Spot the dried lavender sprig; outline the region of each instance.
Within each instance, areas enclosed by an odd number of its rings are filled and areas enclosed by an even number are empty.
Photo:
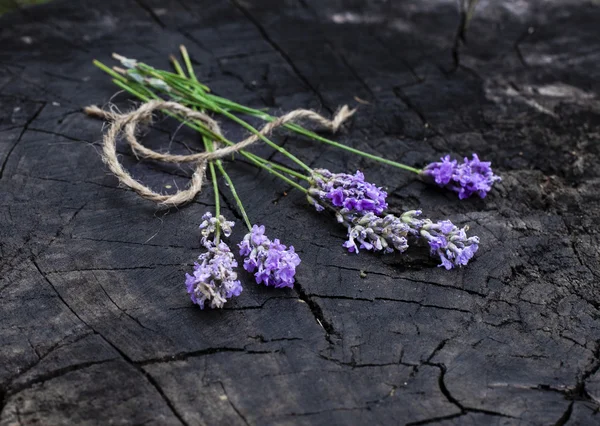
[[[381,218],[370,211],[362,216],[344,217],[342,223],[348,226],[348,239],[343,245],[350,252],[359,253],[359,248],[377,252],[390,253],[394,251],[403,252],[408,248],[407,236],[412,236],[423,239],[429,244],[431,255],[439,257],[441,262],[439,266],[449,270],[453,268],[467,265],[479,248],[479,237],[475,236],[467,237],[468,225],[460,229],[448,220],[434,222],[429,219],[417,219],[421,213],[420,209],[403,213],[400,217],[389,214]]]
[[[390,253],[394,251],[403,252],[408,248],[408,235],[426,240],[430,247],[431,254],[439,257],[442,265],[448,270],[454,267],[466,265],[478,249],[479,238],[475,236],[467,237],[466,232],[469,227],[459,228],[447,219],[436,223],[428,219],[420,219],[421,210],[407,211],[399,217],[391,214],[380,216],[387,207],[386,199],[387,193],[373,184],[365,182],[363,173],[358,172],[354,175],[344,174],[334,174],[325,169],[315,171],[307,196],[308,201],[319,211],[323,211],[325,205],[334,211],[338,222],[348,227],[348,239],[343,245],[350,252],[358,253],[360,249],[377,252]]]
[[[222,308],[227,299],[239,295],[242,291],[242,287],[233,268],[237,267],[237,262],[228,246],[224,243],[219,241],[219,234],[222,229],[225,237],[230,237],[235,222],[226,220],[224,216],[220,215],[220,200],[214,162],[210,160],[209,167],[213,184],[216,217],[212,217],[211,213],[206,213],[200,226],[202,237],[202,244],[207,248],[208,252],[198,256],[202,263],[195,263],[193,275],[186,274],[186,287],[193,303],[198,304],[202,310],[205,302],[209,299],[211,308]],[[205,150],[209,152],[215,150],[212,140],[205,135],[202,135]],[[190,75],[195,78],[189,58],[184,55]],[[222,173],[226,175],[220,160],[216,160],[217,165]],[[211,243],[208,239],[212,233],[216,235]],[[237,197],[234,188],[232,193]],[[179,69],[182,75],[184,70]]]
[[[233,182],[224,168],[221,160],[218,159],[214,162],[226,181],[247,226],[250,231],[239,245],[240,255],[247,256],[244,261],[244,267],[249,273],[257,270],[255,277],[257,283],[278,288],[285,287],[293,287],[296,268],[300,263],[300,257],[295,253],[293,245],[288,248],[277,239],[271,242],[264,234],[264,226],[251,226],[250,221],[241,200],[238,195]],[[182,55],[188,71],[192,79],[196,79],[186,48],[181,46]],[[203,136],[206,150],[210,152],[214,150],[213,141]],[[230,222],[225,221],[223,225],[224,232],[231,232]],[[181,75],[185,75],[180,66],[176,62],[175,67]]]
[[[251,225],[249,219],[242,202],[238,195],[233,182],[224,168],[220,160],[216,160],[217,167],[225,179],[247,226],[250,232],[244,238],[239,245],[241,256],[245,256],[244,267],[248,272],[255,272],[254,276],[257,283],[277,288],[294,287],[296,268],[301,262],[300,257],[296,254],[293,246],[287,247],[277,239],[271,240],[264,235],[265,226]],[[212,141],[209,145],[209,150],[213,150]]]
[[[219,160],[217,160],[217,165],[227,182],[240,211],[249,230],[240,244],[238,245],[240,249],[239,254],[244,257],[244,268],[249,272],[255,272],[254,276],[257,283],[277,288],[294,287],[296,268],[301,262],[300,257],[296,254],[293,246],[287,247],[277,239],[271,240],[264,235],[265,226],[251,225],[247,214],[234,186],[232,181]]]
[[[194,264],[193,274],[186,274],[186,285],[187,291],[193,303],[204,309],[206,302],[212,308],[222,308],[228,299],[238,295],[243,291],[235,269],[238,265],[228,245],[221,241],[217,241],[216,233],[218,229],[222,229],[225,236],[230,236],[234,222],[228,221],[221,215],[214,217],[208,212],[203,215],[203,221],[200,226],[202,237],[202,245],[208,250],[199,256],[199,261]]]

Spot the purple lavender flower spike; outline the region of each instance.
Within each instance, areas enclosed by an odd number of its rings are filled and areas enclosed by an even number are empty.
[[[186,273],[186,285],[187,291],[193,303],[204,309],[206,302],[212,308],[222,308],[226,301],[235,296],[239,296],[242,291],[242,287],[235,270],[238,265],[229,247],[223,242],[216,243],[216,241],[208,239],[216,232],[217,227],[221,228],[225,236],[229,236],[234,223],[226,220],[222,215],[215,219],[210,213],[206,213],[200,226],[203,246],[207,249],[206,253],[201,254],[194,266],[194,270],[191,275]]]
[[[417,219],[421,212],[417,210],[407,212],[402,215],[403,222],[410,226],[413,234],[417,235],[423,238],[428,242],[430,249],[432,255],[440,256],[441,264],[437,266],[442,266],[449,270],[455,267],[465,266],[478,250],[479,240],[478,236],[467,237],[466,231],[469,227],[458,228],[449,220],[440,221],[435,223],[428,219]]]
[[[386,200],[387,194],[384,190],[364,180],[364,176],[359,170],[353,175],[342,173],[335,174],[325,169],[315,169],[312,178],[308,194],[309,202],[319,211],[323,211],[323,206],[316,200],[321,200],[330,204],[339,210],[342,215],[349,213],[357,213],[361,214],[371,212],[377,214],[381,214],[388,206]]]
[[[402,253],[408,249],[407,236],[423,238],[428,242],[431,254],[439,256],[441,263],[448,270],[458,266],[466,265],[478,249],[479,237],[467,237],[468,226],[460,229],[448,220],[435,223],[428,219],[420,219],[421,211],[417,210],[406,212],[399,217],[391,214],[381,216],[387,205],[386,201],[387,193],[374,185],[364,181],[364,175],[358,171],[355,175],[343,174],[334,174],[324,169],[316,169],[312,177],[307,199],[319,211],[323,211],[324,205],[334,209],[338,222],[348,227],[348,240],[342,245],[352,253],[357,253],[362,249],[370,251],[388,253],[396,251]],[[423,172],[432,177],[439,185],[449,187],[459,192],[459,198],[465,198],[476,191],[482,198],[491,189],[491,185],[500,178],[492,173],[489,163],[481,162],[475,153],[472,160],[465,159],[465,163],[460,165],[448,156],[444,157],[441,162],[431,164]],[[255,226],[252,233],[247,235],[240,245],[240,254],[247,255],[253,251],[250,242],[254,234],[263,235],[264,230]],[[244,267],[253,273],[260,265],[256,255],[251,255],[246,259]],[[260,270],[255,274],[259,283],[265,278]]]
[[[409,226],[402,221],[402,219],[390,214],[382,218],[370,212],[362,216],[353,218],[351,221],[345,220],[348,226],[348,240],[342,245],[352,253],[358,253],[359,249],[363,249],[376,252],[381,250],[385,253],[390,253],[394,251],[403,252],[409,247],[406,238],[410,230]]]
[[[288,248],[277,239],[271,240],[264,234],[265,230],[264,226],[260,226],[254,225],[251,232],[247,234],[239,245],[240,255],[245,257],[244,262],[244,268],[249,272],[255,272],[255,278],[257,283],[278,288],[287,287],[293,287],[296,268],[301,262],[300,257],[296,254],[293,245]]]
[[[378,252],[390,253],[395,250],[401,252],[405,251],[408,247],[406,237],[410,229],[401,219],[393,215],[380,216],[388,206],[386,201],[387,193],[381,188],[364,180],[364,175],[358,170],[355,175],[341,173],[335,174],[325,169],[315,169],[312,178],[307,197],[309,202],[319,211],[325,210],[323,204],[328,205],[333,208],[338,222],[348,227],[348,240],[342,245],[352,253],[357,253],[362,249]]]
[[[461,165],[455,160],[451,160],[449,155],[442,157],[440,162],[435,162],[430,164],[424,168],[422,174],[431,178],[441,187],[445,187],[453,191],[457,192],[460,199],[465,199],[476,193],[480,198],[484,198],[491,189],[494,183],[502,179],[493,173],[490,162],[483,162],[479,160],[477,154],[473,154],[472,161],[465,157],[464,161]]]
[[[222,308],[228,299],[234,296],[239,296],[242,291],[242,287],[240,282],[237,278],[237,274],[233,269],[238,266],[229,247],[222,242],[216,246],[207,247],[209,252],[204,253],[199,256],[199,263],[195,263],[193,274],[186,274],[186,283],[187,291],[193,303],[198,304],[203,310],[206,302],[209,302],[211,308]]]

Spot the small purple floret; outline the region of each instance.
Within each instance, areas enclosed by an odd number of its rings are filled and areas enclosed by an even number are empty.
[[[312,184],[309,190],[309,202],[314,205],[317,211],[323,211],[323,206],[319,204],[317,200],[321,200],[330,204],[334,207],[339,209],[342,214],[351,213],[358,213],[362,214],[370,212],[377,214],[381,214],[388,206],[386,200],[387,194],[383,189],[365,181],[363,173],[357,171],[354,175],[343,173],[335,174],[325,169],[315,169],[312,178]]]
[[[287,247],[281,243],[278,239],[270,240],[265,234],[265,227],[254,225],[251,232],[247,234],[239,245],[240,255],[245,257],[244,262],[244,268],[249,272],[253,272],[257,283],[278,288],[285,287],[293,287],[296,268],[301,262],[300,257],[296,254],[293,246]]]
[[[465,199],[476,193],[480,198],[484,198],[491,189],[494,183],[502,179],[493,173],[491,166],[491,162],[481,162],[476,154],[474,154],[471,160],[465,157],[464,161],[461,165],[455,160],[451,160],[449,155],[442,157],[440,162],[435,162],[430,164],[423,170],[423,174],[432,178],[438,185],[452,190],[458,193],[459,199]]]

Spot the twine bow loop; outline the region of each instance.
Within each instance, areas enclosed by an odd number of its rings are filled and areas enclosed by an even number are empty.
[[[120,113],[113,110],[104,110],[94,105],[84,108],[84,112],[90,116],[104,119],[112,123],[103,138],[102,157],[103,161],[122,184],[130,188],[144,198],[155,202],[162,206],[177,206],[190,201],[201,191],[208,161],[222,158],[244,149],[261,140],[260,138],[269,134],[275,129],[293,121],[309,120],[335,133],[339,128],[356,111],[343,106],[331,120],[313,111],[302,109],[295,110],[263,126],[260,131],[231,146],[222,146],[218,144],[215,151],[183,155],[156,152],[139,143],[136,137],[137,125],[141,123],[151,123],[154,110],[160,110],[174,113],[186,120],[198,120],[213,133],[218,136],[223,136],[218,123],[205,113],[193,110],[175,102],[158,100],[152,100],[141,105],[136,109],[126,113]],[[117,139],[122,132],[135,155],[139,157],[176,164],[196,162],[196,166],[188,188],[169,195],[160,194],[135,179],[126,171],[118,160],[116,148]]]

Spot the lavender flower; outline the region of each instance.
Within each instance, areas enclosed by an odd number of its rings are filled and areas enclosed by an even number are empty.
[[[323,207],[317,200],[323,200],[338,208],[341,214],[371,212],[377,214],[381,214],[387,207],[386,199],[387,193],[380,188],[364,180],[364,175],[358,170],[355,175],[343,173],[335,174],[325,169],[315,169],[312,178],[308,194],[309,201],[318,211],[322,211]]]
[[[211,308],[222,308],[226,301],[234,296],[239,296],[242,291],[242,287],[235,270],[238,265],[229,247],[223,242],[217,242],[209,239],[216,231],[218,226],[222,229],[225,236],[229,236],[234,223],[226,220],[222,215],[215,219],[210,213],[206,213],[200,226],[202,237],[202,244],[208,251],[200,255],[194,266],[194,270],[192,275],[186,273],[186,283],[187,291],[193,303],[199,305],[202,310],[208,301]]]
[[[466,265],[478,249],[479,240],[478,236],[466,237],[467,226],[459,230],[449,219],[435,223],[428,219],[418,219],[421,214],[421,210],[414,210],[404,213],[399,217],[389,214],[382,218],[370,212],[360,217],[347,218],[342,216],[343,222],[348,225],[348,239],[343,245],[350,252],[358,253],[360,249],[386,253],[397,251],[401,253],[407,250],[408,246],[407,237],[411,236],[425,239],[429,245],[431,253],[440,257],[442,266],[449,270],[456,266]]]
[[[192,302],[199,305],[204,310],[205,302],[210,301],[210,308],[222,308],[228,299],[234,296],[239,296],[242,291],[242,287],[234,268],[238,266],[233,254],[225,243],[221,242],[216,246],[209,243],[206,245],[208,252],[204,253],[199,256],[200,263],[195,263],[193,275],[186,274],[186,283],[187,291],[191,298]]]
[[[249,272],[255,272],[255,278],[257,283],[278,288],[285,287],[293,287],[296,268],[301,261],[298,255],[296,254],[293,245],[288,248],[277,239],[271,241],[264,233],[266,227],[254,225],[251,232],[245,235],[244,239],[239,245],[240,251],[240,255],[245,256],[244,263],[244,268]]]
[[[404,252],[408,247],[406,236],[410,231],[410,227],[404,223],[402,219],[390,214],[383,217],[378,216],[388,207],[386,200],[388,194],[380,188],[364,180],[364,175],[358,170],[355,175],[342,173],[334,174],[325,169],[315,169],[307,197],[308,201],[319,211],[325,210],[323,204],[328,205],[333,208],[338,222],[348,226],[348,240],[342,245],[352,253],[358,253],[360,249],[378,252],[390,253],[394,251]]]
[[[397,251],[401,253],[408,249],[408,236],[426,239],[432,255],[439,256],[442,265],[448,270],[458,266],[466,265],[478,249],[479,240],[477,236],[467,237],[466,232],[469,227],[457,228],[449,219],[435,223],[428,219],[419,219],[421,211],[417,210],[406,212],[399,217],[391,214],[381,217],[381,213],[387,208],[386,198],[388,194],[380,188],[364,181],[364,175],[358,171],[355,175],[342,174],[333,174],[326,169],[315,170],[307,197],[309,202],[320,212],[326,204],[333,208],[338,222],[348,226],[348,240],[342,245],[352,253],[358,253],[360,249],[386,253]],[[465,159],[465,164],[459,165],[448,156],[444,157],[440,163],[434,163],[424,170],[440,185],[449,185],[455,178],[464,185],[457,189],[460,198],[464,198],[476,191],[483,198],[493,182],[500,179],[491,172],[490,163],[480,162],[475,153],[472,160]],[[256,239],[255,245],[259,245],[264,238],[264,230],[255,226],[252,233],[247,235],[240,246],[242,255],[250,253],[250,241]],[[250,258],[245,261],[244,268],[253,271],[258,263]],[[478,181],[485,178],[487,183]]]
[[[479,239],[477,236],[467,237],[466,232],[468,229],[467,225],[461,229],[457,227],[449,220],[440,221],[435,223],[428,219],[420,219],[416,218],[421,214],[420,210],[406,212],[402,215],[404,222],[408,224],[411,228],[410,232],[423,238],[428,242],[432,255],[436,255],[440,257],[442,266],[449,270],[453,268],[466,265],[478,249]]]
[[[382,218],[370,212],[362,216],[351,220],[351,224],[348,224],[348,239],[343,245],[350,252],[359,252],[359,248],[374,251],[382,251],[385,253],[390,253],[396,250],[403,253],[408,247],[408,245],[406,237],[410,230],[409,226],[402,221],[402,219],[390,214]],[[357,240],[361,246],[356,245]]]
[[[441,162],[435,162],[428,165],[423,171],[423,175],[431,177],[439,186],[448,188],[458,193],[460,199],[465,199],[476,193],[480,198],[484,198],[491,189],[494,182],[502,180],[499,176],[493,174],[490,162],[483,162],[479,160],[477,154],[473,154],[473,159],[464,158],[464,162],[460,164],[455,160],[451,160],[449,155],[441,158]]]

